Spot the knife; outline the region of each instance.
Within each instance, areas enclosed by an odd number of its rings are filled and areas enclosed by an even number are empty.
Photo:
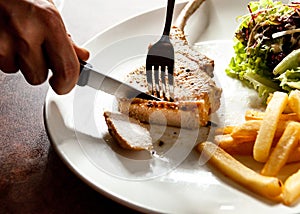
[[[93,68],[91,64],[81,60],[79,60],[80,64],[80,74],[79,79],[77,83],[77,85],[81,86],[85,86],[87,85],[95,89],[103,91],[107,93],[115,96],[119,98],[136,98],[134,97],[150,100],[162,101],[158,98],[144,92],[124,82],[122,82],[99,71]]]

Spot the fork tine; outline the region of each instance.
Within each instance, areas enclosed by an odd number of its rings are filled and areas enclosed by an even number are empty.
[[[164,76],[165,75],[165,71],[163,71],[161,66],[151,66],[151,70],[148,66],[148,70],[147,68],[146,73],[148,88],[149,92],[154,96],[161,98],[165,98],[165,92],[166,80]]]
[[[164,67],[164,70],[162,66],[151,66],[151,70],[149,67],[146,71],[146,78],[148,86],[148,90],[152,95],[160,98],[167,101],[173,101],[174,93],[174,84],[173,69],[171,65],[170,68],[167,66]]]
[[[156,67],[158,66],[151,65],[153,66],[148,67],[146,71],[147,82],[148,86],[148,91],[154,96],[159,97],[163,97],[161,93],[161,85],[160,70],[160,66]]]
[[[167,65],[166,67],[165,80],[166,84],[165,91],[166,95],[165,96],[168,101],[171,101],[170,92],[169,76],[169,68]]]
[[[158,66],[156,70],[155,68],[153,65],[154,69],[151,71],[154,73],[155,85],[155,92],[157,97],[163,97],[161,93],[161,80],[160,76],[161,70],[161,66]]]
[[[166,78],[165,73],[166,75],[166,68],[167,70],[166,66],[161,66],[161,71],[160,75],[161,83],[161,91],[162,97],[166,98]]]
[[[146,71],[146,78],[148,86],[148,90],[153,96],[154,91],[153,72],[152,73],[153,66],[148,66],[147,64]]]
[[[166,72],[166,66],[160,66],[161,70],[160,71],[161,87],[160,89],[161,91],[160,95],[162,96],[160,97],[166,98],[166,80],[165,76]]]
[[[169,99],[173,101],[174,97],[174,88],[175,84],[174,80],[174,76],[173,71],[174,73],[174,68],[173,66],[169,68],[168,67],[168,72],[167,74],[168,78],[169,94]]]

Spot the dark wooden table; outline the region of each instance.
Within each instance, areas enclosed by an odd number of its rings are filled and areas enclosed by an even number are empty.
[[[32,86],[26,83],[22,75],[18,74],[9,75],[5,74],[0,71],[0,91],[1,95],[0,104],[0,178],[0,214],[5,213],[35,214],[48,213],[94,213],[119,212],[134,213],[136,212],[103,196],[88,186],[70,171],[58,156],[51,145],[44,126],[43,109],[44,101],[48,88],[48,83],[38,86]]]

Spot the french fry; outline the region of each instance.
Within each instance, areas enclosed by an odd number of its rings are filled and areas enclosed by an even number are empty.
[[[234,127],[231,133],[231,136],[234,138],[249,138],[249,136],[250,136],[255,139],[257,135],[259,130],[262,123],[262,120],[247,120],[249,121],[245,121],[243,124]],[[286,127],[290,121],[284,121],[280,121],[279,122],[276,129],[274,138],[280,138],[286,128]]]
[[[288,158],[287,163],[289,163],[300,162],[300,148],[299,146],[295,148],[291,153]]]
[[[291,114],[291,113],[297,116],[290,107],[288,104],[283,112],[285,115]],[[299,120],[299,118],[296,118],[296,120]]]
[[[232,142],[228,141],[226,142],[222,142],[219,144],[217,145],[219,146],[225,151],[231,155],[249,155],[249,156],[253,154],[253,150],[254,142],[246,142],[248,141],[237,143],[234,139]],[[286,163],[291,163],[300,162],[300,147],[298,147],[294,149],[289,155]],[[272,152],[274,148],[272,146],[271,151]]]
[[[226,127],[218,128],[216,129],[215,132],[216,135],[229,134],[231,133],[235,126],[224,126]]]
[[[246,121],[251,120],[262,120],[265,114],[265,112],[258,111],[251,109],[249,110],[247,110],[245,114],[245,119]],[[300,121],[296,113],[295,112],[292,112],[288,113],[284,113],[280,115],[279,120],[282,121]]]
[[[218,135],[214,138],[216,144],[228,153],[232,155],[252,155],[255,138],[251,139],[250,137],[249,139],[245,138],[234,139],[231,135]]]
[[[218,135],[217,139],[216,144],[224,150],[231,155],[253,155],[253,151],[254,141],[245,141],[238,139],[233,139],[230,135],[226,135],[222,136],[223,135]],[[289,155],[286,163],[289,163],[300,162],[300,147],[296,147]],[[274,147],[271,147],[271,153],[274,149]],[[274,141],[273,144],[275,144]]]
[[[282,191],[282,182],[278,178],[274,177],[265,176],[258,173],[247,167],[238,161],[214,143],[210,142],[204,142],[197,145],[197,150],[206,157],[210,159],[207,161],[222,172],[222,173],[241,185],[254,192],[270,199],[277,200],[280,195],[281,195]]]
[[[298,198],[300,201],[300,170],[288,177],[283,186],[280,179],[275,177],[286,163],[300,162],[300,90],[294,90],[288,95],[282,92],[275,92],[269,97],[266,110],[264,112],[255,110],[247,110],[245,114],[245,122],[239,125],[222,127],[216,130],[215,143],[207,142],[198,144],[197,150],[209,158],[208,161],[222,173],[246,188],[277,202],[281,202],[287,205],[292,205]],[[230,155],[252,155],[256,161],[265,162],[263,169],[258,173],[247,167]]]
[[[293,110],[291,111],[295,112],[299,120],[300,120],[300,91],[298,90],[294,90],[290,92],[288,99],[288,106]]]
[[[237,144],[230,145],[230,146],[222,144],[218,146],[231,155],[252,155],[253,151],[254,141],[250,142],[244,142]]]
[[[215,143],[218,144],[228,144],[230,145],[236,143],[238,142],[234,142],[234,140],[230,134],[226,134],[224,135],[216,135],[214,138]]]
[[[247,111],[246,109],[245,118],[246,122],[248,120],[262,120],[265,114],[265,113],[261,111],[257,111],[252,109],[248,109]]]
[[[283,201],[284,204],[289,206],[293,204],[300,196],[300,170],[298,170],[298,171],[287,178],[284,184],[282,197]]]
[[[269,157],[261,172],[262,175],[271,176],[276,176],[280,170],[285,164],[287,161],[289,156],[292,151],[297,146],[300,134],[300,123],[296,122],[289,122],[289,123],[282,136]]]
[[[256,135],[244,135],[241,137],[234,138],[231,134],[226,134],[224,135],[216,135],[214,139],[216,144],[220,144],[225,143],[229,145],[232,144],[237,144],[245,142],[254,142],[256,138]]]
[[[234,127],[231,133],[231,136],[234,138],[243,138],[251,136],[255,139],[257,135],[257,133],[261,125],[262,121],[263,120],[248,120],[250,121],[246,121],[242,124]]]
[[[257,136],[256,139],[253,150],[253,156],[256,161],[262,162],[266,162],[268,157],[275,134],[279,120],[279,118],[286,106],[288,102],[288,96],[286,93],[277,91],[273,93],[273,96],[269,103],[267,107]]]

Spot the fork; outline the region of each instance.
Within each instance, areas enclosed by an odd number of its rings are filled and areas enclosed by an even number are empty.
[[[148,89],[152,94],[152,95],[168,101],[174,100],[174,78],[173,74],[174,66],[174,49],[169,37],[172,20],[173,12],[174,8],[175,0],[168,0],[167,10],[164,29],[163,34],[159,40],[149,48],[148,53],[146,59],[146,76],[148,84]]]

